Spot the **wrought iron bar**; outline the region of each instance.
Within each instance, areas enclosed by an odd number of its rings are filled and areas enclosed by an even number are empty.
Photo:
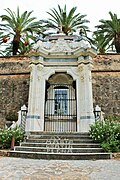
[[[60,85],[53,84],[48,87],[46,95],[47,94],[45,110],[45,131],[51,131],[68,132],[72,132],[76,131],[76,108],[77,110],[76,103],[76,97],[75,90],[72,85],[67,84],[61,85]]]

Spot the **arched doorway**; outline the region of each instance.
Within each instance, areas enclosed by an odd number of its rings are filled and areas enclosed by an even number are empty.
[[[46,82],[45,109],[45,131],[62,132],[75,132],[77,128],[77,122],[76,124],[77,119],[77,115],[76,98],[76,83],[71,76],[66,73],[56,73],[50,77]]]

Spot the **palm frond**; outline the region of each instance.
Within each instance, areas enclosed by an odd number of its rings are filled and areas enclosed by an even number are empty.
[[[87,28],[88,30],[88,27],[84,24],[89,22],[88,20],[84,19],[86,16],[87,15],[82,15],[79,13],[75,14],[77,7],[75,7],[71,8],[69,12],[67,14],[67,9],[65,4],[64,8],[61,8],[59,4],[58,6],[58,10],[54,8],[49,10],[51,11],[50,12],[46,12],[50,15],[50,18],[48,20],[40,21],[44,23],[45,23],[47,29],[49,27],[55,29],[53,28],[59,29],[61,27],[63,32],[66,34],[68,34],[72,32],[72,31],[76,31],[78,28],[83,26],[83,28]]]
[[[104,37],[104,39],[102,36],[103,41],[102,43],[106,45],[110,44],[109,45],[110,48],[110,46],[114,46],[116,47],[116,51],[119,52],[120,52],[120,20],[117,16],[117,14],[112,14],[114,13],[110,12],[109,13],[111,19],[110,20],[106,20],[102,19],[99,21],[101,24],[96,26],[97,29],[98,30],[93,33],[100,35],[102,35],[103,33]]]
[[[9,8],[5,9],[5,10],[7,13],[7,15],[4,15],[0,16],[1,20],[5,23],[2,25],[1,24],[2,31],[6,32],[7,33],[11,34],[13,39],[12,40],[14,52],[13,54],[16,54],[18,51],[19,45],[22,39],[22,34],[24,34],[24,36],[29,38],[32,39],[36,39],[29,36],[34,34],[35,37],[35,34],[39,33],[41,27],[40,25],[40,21],[36,21],[36,17],[31,17],[31,15],[33,11],[28,12],[26,11],[21,14],[20,13],[19,7],[17,7],[17,11],[16,13]]]

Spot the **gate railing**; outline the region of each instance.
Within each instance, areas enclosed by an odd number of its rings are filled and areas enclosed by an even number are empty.
[[[61,85],[51,84],[47,90],[47,93],[45,107],[45,131],[62,132],[75,132],[77,128],[76,127],[76,108],[77,110],[76,104],[76,100],[75,89],[71,84],[67,84]]]
[[[76,130],[76,117],[71,117],[71,119],[66,116],[67,117],[61,117],[60,120],[57,116],[57,120],[55,117],[51,119],[45,118],[45,129],[46,131],[59,132],[75,132]]]

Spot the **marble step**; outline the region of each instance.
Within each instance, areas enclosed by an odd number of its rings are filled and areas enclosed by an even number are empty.
[[[54,138],[52,139],[44,139],[46,138],[42,139],[35,139],[29,138],[31,139],[26,139],[26,142],[33,143],[45,143],[49,141],[53,142],[57,142],[59,140],[57,139],[54,140]],[[90,138],[83,138],[81,139],[72,139],[72,142],[75,143],[93,143],[93,140]],[[63,140],[64,140],[64,139],[63,138]],[[68,139],[68,141],[69,141],[69,140]]]
[[[31,147],[17,146],[15,147],[15,151],[24,151],[39,152],[48,152],[55,153],[60,152],[64,153],[62,152],[75,153],[90,153],[103,152],[102,148],[75,148],[71,147],[71,144],[69,147],[69,145],[65,147],[60,147],[59,144],[57,148],[57,146],[53,147],[52,146],[44,147]]]
[[[35,159],[40,159],[55,160],[91,160],[106,159],[110,159],[112,158],[112,154],[110,153],[103,153],[105,152],[97,153],[54,153],[38,152],[22,151],[10,151],[9,154],[9,156],[14,157],[26,158]]]
[[[100,147],[100,144],[96,143],[69,143],[73,146],[71,147],[77,148],[81,147],[82,148],[88,148],[86,147],[91,148],[96,148]],[[45,147],[49,144],[45,142],[46,143],[35,143],[23,142],[22,141],[21,146],[30,147]],[[66,145],[63,143],[59,143],[60,146]]]
[[[55,139],[53,138],[60,139],[91,139],[89,135],[84,135],[80,136],[76,135],[77,136],[68,135],[70,136],[66,135],[29,135],[29,137],[27,138],[32,139],[52,139],[50,138]]]
[[[72,136],[70,135],[75,136],[85,136],[83,135],[87,136],[88,135],[89,137],[90,133],[86,132],[80,132],[82,133],[78,132],[50,132],[46,131],[40,132],[41,131],[36,132],[36,131],[31,132],[33,131],[29,132],[29,134],[34,135],[40,135],[47,136],[48,135],[57,136],[61,135],[62,137],[62,135],[67,136]]]
[[[36,132],[32,132],[26,137],[24,142],[22,142],[20,146],[16,146],[14,151],[10,151],[10,156],[15,157],[27,158],[40,159],[51,159],[76,160],[80,160],[99,159],[108,159],[112,158],[110,153],[105,153],[98,143],[94,143],[90,136],[89,137],[89,133],[60,133]]]

